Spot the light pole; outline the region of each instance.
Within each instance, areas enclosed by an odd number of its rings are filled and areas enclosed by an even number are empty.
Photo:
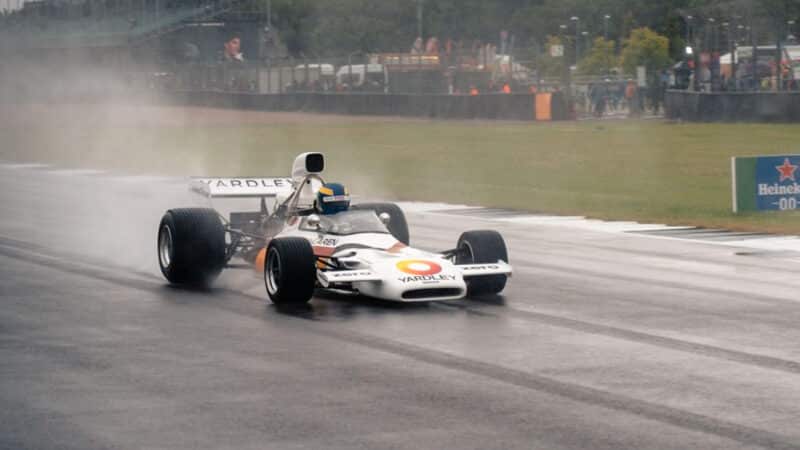
[[[571,16],[570,20],[575,22],[575,38],[576,36],[575,49],[576,54],[575,61],[575,65],[577,66],[580,55],[580,48],[579,44],[580,40],[579,17],[575,16]]]
[[[709,18],[707,19],[709,26],[710,33],[709,40],[709,47],[712,52],[717,49],[716,48],[715,22],[715,18]]]
[[[416,14],[417,18],[417,36],[421,38],[423,35],[423,25],[422,21],[423,17],[423,0],[416,0],[417,8]]]
[[[588,31],[583,31],[582,30],[581,35],[583,39],[584,43],[583,49],[587,52],[589,51],[591,47],[591,43],[589,33]]]
[[[733,74],[733,70],[735,69],[734,53],[731,49],[731,35],[730,26],[729,22],[725,21],[721,24],[725,32],[725,39],[724,41],[725,51],[729,53],[729,68],[730,72],[728,78],[728,84],[730,87]],[[723,89],[727,88],[723,85]]]
[[[608,41],[608,31],[609,21],[611,17],[609,14],[605,14],[607,15],[604,15],[604,40]]]
[[[692,22],[693,16],[687,14],[686,19],[686,38],[687,46],[691,46],[691,40]]]
[[[714,18],[707,18],[709,33],[710,31],[708,50],[709,48],[708,57],[710,74],[711,90],[714,91],[718,90],[718,82],[719,70],[718,59],[715,58],[715,54],[718,55],[717,38],[716,27]]]
[[[562,73],[562,85],[566,96],[569,98],[571,97],[571,83],[570,70],[569,65],[566,60],[566,53],[564,50],[566,47],[565,42],[567,30],[568,28],[566,24],[562,24],[559,26],[560,30],[560,40],[562,47],[562,62],[563,66]]]

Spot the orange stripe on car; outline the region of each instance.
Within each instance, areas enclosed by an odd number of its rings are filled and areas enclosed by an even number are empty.
[[[407,247],[406,245],[400,242],[398,242],[388,249],[387,250],[388,253],[399,253],[402,249]]]
[[[313,250],[315,256],[320,257],[329,257],[334,253],[335,249],[334,247],[333,247],[312,246]]]
[[[264,270],[266,254],[266,248],[262,248],[257,255],[255,261],[254,269],[259,272],[263,272]]]

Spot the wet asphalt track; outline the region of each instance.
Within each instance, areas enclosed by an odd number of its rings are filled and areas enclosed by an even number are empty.
[[[424,305],[397,305],[344,297],[316,297],[307,310],[281,311],[266,303],[261,279],[248,271],[226,272],[210,293],[166,286],[155,263],[155,229],[164,208],[193,204],[184,184],[171,180],[1,167],[0,182],[0,449],[202,448],[209,449],[379,448],[404,449],[679,449],[800,448],[800,264],[800,253],[766,252],[737,256],[735,248],[642,236],[490,222],[480,218],[431,213],[409,214],[413,244],[427,249],[450,249],[463,229],[496,228],[506,236],[515,275],[502,297]]]

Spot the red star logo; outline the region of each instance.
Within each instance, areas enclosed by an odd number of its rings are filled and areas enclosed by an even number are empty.
[[[776,166],[776,168],[780,173],[780,180],[781,182],[787,179],[795,180],[794,172],[795,172],[798,166],[791,164],[788,158],[785,158],[783,164],[780,166]]]

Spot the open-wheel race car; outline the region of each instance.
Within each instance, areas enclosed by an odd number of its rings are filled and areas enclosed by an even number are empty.
[[[381,299],[406,302],[461,299],[466,296],[496,294],[503,290],[512,271],[503,237],[495,231],[485,230],[463,232],[454,248],[436,253],[410,248],[408,227],[403,211],[394,203],[367,203],[350,205],[349,193],[339,183],[326,184],[320,175],[325,166],[322,153],[303,153],[295,159],[290,178],[198,178],[192,180],[191,190],[209,198],[251,198],[261,200],[258,211],[231,212],[228,219],[213,208],[184,208],[167,210],[160,223],[158,233],[158,259],[161,271],[170,283],[208,285],[226,268],[253,268],[262,273],[269,298],[276,304],[301,304],[309,301],[317,288],[359,294]]]

